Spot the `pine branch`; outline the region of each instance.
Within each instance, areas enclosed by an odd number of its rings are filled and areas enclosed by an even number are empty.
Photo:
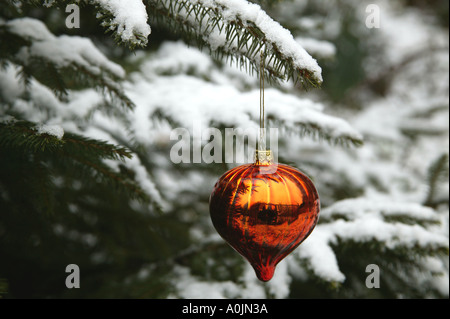
[[[105,184],[111,185],[113,187],[126,191],[131,199],[137,199],[144,202],[148,202],[151,198],[138,184],[134,179],[134,177],[121,171],[116,171],[104,162],[105,159],[117,161],[123,161],[127,158],[131,158],[132,154],[129,150],[123,147],[113,145],[103,141],[94,140],[77,135],[68,133],[64,137],[65,147],[53,155],[53,162],[57,165],[64,165],[69,169],[73,169],[73,166],[79,167],[78,172],[84,171],[86,178],[83,180],[91,180]],[[67,163],[62,163],[62,161],[67,161]]]
[[[146,4],[154,21],[161,23],[167,28],[180,32],[189,42],[193,39],[197,40],[197,45],[201,48],[206,46],[217,59],[225,58],[252,72],[259,72],[259,67],[261,63],[261,52],[264,57],[264,75],[269,81],[288,80],[293,79],[295,83],[300,82],[305,88],[312,87],[318,87],[322,84],[321,70],[317,63],[293,38],[289,31],[283,28],[269,17],[258,5],[241,0],[230,3],[223,0],[215,1],[195,0],[171,1],[147,0]],[[112,31],[117,42],[128,45],[132,49],[138,46],[146,46],[150,28],[147,23],[145,8],[140,0],[134,0],[126,5],[133,6],[132,10],[123,10],[123,5],[113,1],[85,0],[79,2],[85,4],[91,4],[95,6],[102,25],[106,28],[107,32]],[[61,1],[54,1],[48,5],[61,5]],[[134,21],[127,12],[133,12]]]
[[[339,238],[332,245],[337,257],[340,268],[345,274],[348,279],[340,287],[339,295],[349,298],[355,298],[355,284],[360,283],[363,290],[356,293],[360,296],[365,293],[369,294],[373,292],[364,285],[364,280],[354,280],[354,277],[361,278],[361,273],[368,264],[376,264],[380,269],[380,284],[379,293],[385,297],[398,298],[399,291],[407,298],[423,297],[423,293],[419,287],[423,282],[430,279],[428,271],[424,267],[423,262],[430,256],[448,257],[448,248],[442,248],[430,247],[432,251],[428,251],[426,247],[413,246],[395,247],[395,250],[381,241],[369,241],[363,242]],[[434,295],[439,295],[440,291],[431,286],[427,294]]]
[[[123,176],[121,173],[117,173],[113,171],[107,166],[100,162],[94,162],[89,160],[82,157],[76,156],[70,153],[65,153],[62,155],[67,157],[67,158],[80,163],[82,169],[89,168],[89,172],[86,174],[89,178],[97,181],[103,184],[108,184],[116,188],[122,188],[127,190],[129,194],[129,199],[137,199],[147,203],[150,199],[146,193],[133,181],[128,178],[128,176]]]
[[[19,154],[31,156],[30,159],[36,162],[35,172],[29,176],[38,176],[38,180],[33,185],[50,184],[49,180],[42,182],[49,177],[50,167],[64,167],[67,174],[86,175],[86,180],[92,180],[114,185],[128,191],[131,198],[136,198],[145,201],[149,200],[148,195],[137,185],[135,181],[120,172],[116,172],[104,163],[105,159],[109,160],[122,161],[132,156],[130,151],[123,147],[110,144],[106,142],[87,138],[75,134],[65,133],[62,139],[50,134],[39,132],[35,123],[23,121],[12,121],[0,124],[0,148],[4,153],[13,152]],[[42,192],[38,196],[46,207],[51,206],[49,194],[44,194],[49,187],[41,187]],[[41,167],[41,162],[47,164]]]
[[[37,127],[34,123],[23,121],[0,123],[0,147],[3,149],[9,148],[10,149],[20,149],[24,151],[33,153],[49,151],[50,152],[58,150],[64,143],[64,141],[52,135],[44,134],[40,134],[37,129]]]
[[[427,197],[425,201],[424,200],[424,205],[434,208],[441,203],[437,199],[437,192],[439,188],[439,183],[445,180],[448,184],[449,166],[449,161],[448,154],[443,154],[435,160],[430,166],[428,170],[428,182],[429,188]],[[448,196],[446,199],[448,205]]]
[[[440,223],[439,217],[434,210],[416,203],[397,203],[387,200],[372,200],[365,198],[357,198],[339,201],[321,211],[320,223],[315,231],[317,238],[311,239],[300,247],[299,254],[300,259],[305,259],[315,268],[310,268],[315,277],[330,281],[351,277],[351,272],[360,270],[368,264],[366,256],[370,256],[370,263],[376,263],[382,268],[385,260],[404,269],[406,264],[414,271],[420,271],[422,267],[421,262],[429,257],[444,258],[448,257],[449,250],[448,237],[444,234],[431,227]],[[319,258],[315,252],[318,248],[322,251]],[[345,287],[347,280],[342,280]],[[364,265],[356,265],[360,262]]]
[[[337,202],[321,211],[321,221],[326,223],[333,222],[338,220],[353,221],[372,215],[386,222],[386,225],[396,223],[401,223],[407,225],[420,225],[424,227],[432,225],[436,225],[441,223],[439,217],[434,210],[416,203],[398,203],[387,201],[386,202],[367,199],[368,198],[356,198],[352,199],[345,199]]]
[[[145,47],[148,43],[148,37],[151,32],[150,26],[146,23],[148,18],[145,7],[141,0],[121,1],[122,2],[105,0],[86,0],[84,1],[94,5],[98,11],[97,18],[101,20],[101,25],[106,28],[106,32],[113,32],[115,41],[118,43],[127,45],[131,49],[138,47]]]
[[[133,108],[134,104],[124,93],[119,82],[125,75],[124,69],[110,61],[100,53],[90,40],[77,37],[62,36],[56,37],[48,31],[45,25],[38,20],[29,18],[22,18],[0,23],[0,37],[2,41],[0,45],[0,62],[12,62],[20,67],[20,74],[25,84],[30,82],[30,78],[34,78],[54,91],[60,98],[66,96],[68,89],[77,89],[89,87],[93,87],[116,100],[124,107]]]
[[[417,51],[412,51],[409,55],[405,56],[398,62],[394,64],[386,66],[375,75],[364,78],[360,83],[356,85],[346,94],[350,97],[356,95],[363,90],[367,88],[373,90],[377,94],[384,96],[387,94],[392,82],[396,75],[400,74],[402,70],[417,61],[424,58],[443,51],[448,52],[448,46],[442,46],[430,45],[432,46],[427,46]]]
[[[333,130],[333,126],[327,127],[318,122],[310,122],[306,120],[300,122],[296,122],[294,126],[290,125],[284,121],[277,120],[269,115],[269,126],[274,127],[282,127],[286,132],[296,134],[302,137],[308,137],[316,140],[325,141],[332,145],[339,145],[345,147],[352,147],[350,146],[358,147],[362,146],[364,143],[362,136],[356,132]],[[334,118],[328,117],[331,121]],[[327,117],[325,114],[321,116]]]
[[[304,87],[318,87],[322,84],[321,69],[317,64],[293,38],[289,32],[271,19],[256,4],[251,4],[246,1],[233,2],[233,5],[239,5],[239,11],[226,1],[164,1],[148,0],[147,5],[154,21],[161,23],[171,29],[179,32],[189,40],[195,38],[199,47],[207,46],[213,54],[219,58],[225,57],[236,62],[242,67],[258,72],[261,60],[261,51],[265,60],[265,76],[270,80],[288,80],[292,79],[296,82],[300,82]]]
[[[339,145],[345,147],[359,147],[363,145],[363,137],[347,123],[341,119],[333,117],[323,113],[306,109],[302,114],[305,116],[297,116],[301,119],[294,122],[292,118],[286,118],[280,119],[278,114],[267,111],[267,127],[282,128],[283,132],[290,134],[295,134],[301,137],[309,137],[316,140],[325,141],[332,145]],[[152,115],[152,120],[158,120],[162,119],[166,121],[173,127],[179,127],[187,124],[174,119],[174,115],[170,114],[169,110],[161,108],[156,108]],[[227,127],[227,125],[235,125],[235,123],[226,123],[218,119],[208,124],[214,127]],[[258,119],[254,119],[256,124]]]
[[[27,152],[37,153],[40,152],[64,152],[78,154],[83,154],[83,157],[102,158],[116,160],[122,160],[132,157],[131,152],[125,148],[116,146],[103,141],[94,140],[80,136],[75,134],[67,133],[61,138],[48,134],[39,132],[37,125],[31,122],[23,121],[11,121],[9,122],[0,122],[0,147],[21,149]]]
[[[71,147],[69,153],[77,154],[82,153],[84,157],[91,156],[100,157],[106,159],[119,160],[123,160],[126,158],[131,158],[132,156],[131,152],[127,149],[123,147],[113,145],[106,142],[102,141],[95,140],[83,137],[75,134],[67,133],[64,137],[65,147]]]

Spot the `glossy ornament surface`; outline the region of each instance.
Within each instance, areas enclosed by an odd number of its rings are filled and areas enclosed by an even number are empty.
[[[258,160],[253,164],[241,165],[230,170],[219,178],[210,197],[210,213],[213,224],[220,235],[238,252],[250,262],[260,280],[267,281],[273,277],[276,265],[306,239],[317,223],[320,207],[318,194],[314,185],[308,177],[291,166],[269,162],[262,163]]]

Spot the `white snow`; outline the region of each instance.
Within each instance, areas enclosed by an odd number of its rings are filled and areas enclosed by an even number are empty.
[[[194,0],[191,5],[199,4],[218,11],[225,21],[230,22],[239,19],[245,26],[252,22],[263,32],[269,45],[275,45],[285,57],[291,59],[296,68],[305,69],[309,71],[318,83],[322,83],[322,70],[318,64],[293,37],[289,30],[282,27],[279,23],[275,21],[263,11],[259,5],[243,0]],[[208,32],[203,37],[211,46],[212,50],[225,46],[226,40],[224,32],[219,32],[217,27],[211,31],[210,26],[204,26],[202,32],[208,28]],[[238,47],[236,39],[234,42],[228,44],[230,51],[236,51]],[[185,10],[182,10],[177,14],[184,15],[186,19],[189,19]],[[250,41],[247,46],[251,45]]]
[[[337,243],[338,238],[341,243],[346,241],[367,242],[377,241],[383,243],[385,249],[393,250],[400,247],[410,249],[417,247],[427,248],[448,247],[448,237],[441,232],[428,229],[416,224],[410,225],[398,222],[392,223],[384,220],[383,216],[401,215],[429,221],[439,221],[439,217],[436,212],[429,208],[413,203],[393,203],[386,200],[378,202],[369,198],[345,199],[321,211],[320,216],[326,220],[336,213],[350,220],[339,219],[319,224],[306,241],[293,254],[299,258],[308,260],[309,267],[316,275],[327,281],[341,282],[345,281],[345,276],[340,270],[332,245]]]
[[[230,281],[221,282],[201,281],[191,275],[189,269],[185,267],[176,266],[173,272],[173,278],[172,283],[176,288],[176,294],[169,295],[169,299],[175,298],[192,299],[217,299],[234,298],[239,295],[239,287],[234,283]]]
[[[317,276],[327,281],[336,282],[343,282],[345,279],[345,275],[340,271],[335,254],[330,245],[330,243],[333,239],[332,233],[325,228],[318,225],[311,235],[301,245],[294,253],[301,259],[307,259],[311,269]]]
[[[16,78],[18,70],[19,69],[10,65],[0,71],[0,93],[4,98],[6,102],[10,103],[14,103],[15,100],[22,94],[24,90],[23,86],[19,83]]]
[[[52,125],[42,124],[38,126],[37,127],[38,134],[45,134],[54,136],[59,139],[62,139],[64,135],[64,131],[62,127],[58,125]]]
[[[148,138],[148,129],[151,114],[158,109],[185,128],[192,128],[194,122],[199,120],[205,129],[209,127],[209,123],[219,120],[230,127],[256,128],[259,115],[259,89],[243,92],[239,91],[232,82],[225,82],[215,83],[186,75],[158,76],[159,73],[165,74],[174,70],[194,72],[201,75],[209,73],[211,78],[216,78],[210,59],[204,54],[194,49],[192,53],[187,53],[190,49],[179,43],[167,43],[161,48],[163,54],[159,53],[151,60],[143,65],[140,74],[136,73],[132,75],[133,84],[129,86],[128,93],[137,105],[133,122],[135,134],[142,142]],[[300,98],[268,87],[265,91],[266,116],[273,116],[283,122],[285,126],[295,130],[301,124],[312,127],[318,127],[332,138],[350,137],[356,139],[362,139],[361,135],[344,120],[323,113],[323,105],[304,98]]]
[[[438,233],[434,233],[418,225],[408,225],[401,223],[391,223],[385,222],[375,216],[369,214],[363,218],[353,221],[349,221],[337,220],[329,226],[329,230],[336,236],[344,240],[352,240],[360,242],[369,242],[373,240],[383,243],[387,249],[406,248],[411,249],[417,246],[427,249],[427,248],[448,247],[448,238]]]
[[[288,263],[283,259],[276,267],[275,273],[274,277],[267,283],[269,289],[269,293],[275,298],[280,299],[288,297],[290,292],[290,285],[292,281],[292,278],[288,270]]]
[[[129,42],[141,45],[146,45],[149,39],[147,39],[151,32],[150,25],[147,23],[148,17],[145,6],[141,0],[130,0],[126,1],[120,0],[91,0],[95,3],[100,5],[104,9],[108,11],[113,15],[113,20],[109,22],[114,26],[117,26],[117,31],[123,42]],[[136,37],[136,35],[140,35],[142,39]]]
[[[11,32],[32,40],[50,40],[54,38],[54,37],[47,28],[45,24],[38,20],[31,18],[25,17],[23,18],[19,18],[9,21],[5,24]]]
[[[448,247],[448,208],[444,205],[435,210],[422,204],[427,194],[427,170],[431,162],[448,151],[448,54],[431,52],[420,59],[407,65],[392,76],[390,90],[384,97],[366,99],[361,111],[346,114],[346,120],[338,108],[333,116],[323,103],[311,100],[309,96],[299,97],[292,93],[266,87],[266,115],[275,116],[286,128],[294,130],[300,124],[318,127],[334,138],[346,137],[365,138],[365,147],[354,150],[343,149],[292,135],[282,135],[279,140],[288,145],[281,149],[285,158],[308,171],[318,188],[323,205],[318,226],[302,245],[277,266],[275,277],[265,285],[258,281],[251,266],[246,264],[236,281],[214,281],[192,273],[188,267],[174,266],[171,281],[173,298],[243,298],[288,297],[292,278],[308,279],[309,273],[302,268],[303,263],[318,277],[329,282],[341,283],[348,279],[341,268],[333,248],[338,242],[355,241],[360,243],[381,242],[385,250]],[[151,118],[157,109],[178,126],[191,129],[194,122],[201,123],[203,129],[217,123],[230,127],[256,127],[259,114],[259,91],[256,79],[228,67],[220,68],[206,55],[179,42],[165,42],[155,53],[138,55],[146,62],[124,84],[126,93],[136,105],[135,110],[123,112],[123,121],[97,107],[105,101],[101,93],[91,89],[74,92],[70,91],[66,101],[59,100],[50,89],[33,79],[26,89],[17,75],[19,68],[11,64],[0,70],[0,95],[7,106],[0,108],[0,121],[14,120],[6,111],[40,124],[35,128],[40,133],[62,138],[65,132],[72,132],[118,144],[114,135],[147,149],[154,168],[150,171],[137,156],[125,161],[126,167],[134,171],[139,185],[159,204],[169,210],[173,201],[191,204],[189,211],[179,212],[179,219],[200,220],[190,232],[194,241],[202,241],[215,231],[209,225],[206,203],[196,201],[209,192],[217,176],[211,176],[200,168],[187,172],[174,171],[165,149],[170,147],[169,137],[172,126],[167,121]],[[24,18],[0,23],[19,35],[35,41],[31,46],[22,50],[16,58],[26,62],[33,56],[42,57],[62,67],[77,63],[95,73],[105,71],[123,79],[125,73],[122,67],[110,61],[88,40],[75,37],[53,36],[41,21]],[[378,69],[403,60],[411,52],[446,43],[433,26],[417,19],[418,15],[413,12],[394,13],[388,5],[383,11],[383,27],[377,31],[386,51],[384,60],[366,60],[364,66],[369,75],[377,75]],[[297,63],[320,74],[320,69],[302,47],[319,57],[335,55],[335,47],[328,42],[305,38],[296,38],[271,19],[256,5],[240,0],[224,1],[195,0],[211,7],[224,6],[223,15],[230,21],[238,17],[244,22],[253,21]],[[133,39],[133,32],[150,33],[141,1],[98,1],[99,4],[116,14],[116,22],[124,41]],[[448,261],[430,257],[422,261],[423,272],[413,279],[421,286],[431,285],[448,296]],[[338,187],[343,191],[357,192],[359,197],[337,200],[333,189]],[[224,37],[213,30],[208,39],[212,47],[224,45]],[[404,129],[428,130],[433,134],[405,138]],[[297,22],[318,29],[319,19],[303,18]],[[323,27],[327,30],[341,23],[330,10],[330,21]],[[443,200],[448,200],[448,184],[438,186]],[[106,161],[113,168],[117,168],[117,162]],[[415,221],[403,224],[402,218]],[[429,113],[431,107],[436,107],[436,111]],[[143,274],[152,275],[150,269]],[[435,225],[440,220],[443,225]]]
[[[125,165],[136,173],[136,180],[141,188],[149,195],[152,201],[160,205],[161,205],[163,209],[165,205],[158,190],[155,185],[150,176],[146,168],[141,164],[139,159],[137,156],[133,156],[133,157],[125,162]]]
[[[295,39],[310,55],[326,59],[330,59],[334,57],[336,53],[336,48],[334,44],[328,41],[322,41],[312,38],[300,37],[296,37]]]
[[[150,78],[156,74],[172,74],[187,73],[207,76],[213,70],[213,62],[210,57],[193,47],[189,47],[181,41],[175,42],[171,42],[167,41],[162,43],[157,52],[149,57],[141,67],[141,71],[146,77]]]
[[[277,45],[277,46],[284,55],[293,59],[295,65],[299,68],[310,70],[318,80],[320,82],[322,82],[321,69],[316,62],[294,39],[290,31],[284,28],[277,22],[272,19],[263,11],[259,5],[242,0],[219,0],[214,2],[225,8],[222,12],[223,15],[226,20],[231,21],[238,17],[245,23],[248,21],[253,21],[258,28],[262,31],[269,42]],[[211,6],[211,0],[206,0],[204,1],[198,1]]]
[[[89,39],[83,37],[62,35],[56,38],[46,27],[45,24],[36,19],[28,18],[18,18],[7,22],[6,25],[12,33],[15,33],[20,36],[34,40],[30,47],[23,47],[16,56],[26,64],[35,62],[29,60],[34,57],[50,61],[60,67],[67,67],[75,64],[86,69],[94,74],[98,75],[104,71],[106,71],[120,78],[124,77],[125,73],[122,67],[106,58]]]
[[[368,214],[376,214],[380,217],[389,217],[393,216],[400,217],[410,217],[415,219],[433,222],[439,222],[439,217],[433,209],[424,206],[417,203],[397,202],[387,199],[381,200],[383,199],[377,200],[373,198],[357,198],[353,199],[348,199],[340,201],[329,207],[328,207],[321,212],[321,216],[325,218],[330,218],[337,214],[338,214],[347,218],[352,219],[362,218]]]

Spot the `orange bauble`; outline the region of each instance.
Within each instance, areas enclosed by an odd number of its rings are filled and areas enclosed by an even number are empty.
[[[241,165],[230,170],[219,178],[210,197],[210,213],[213,224],[220,235],[238,252],[248,260],[253,267],[258,278],[263,281],[268,281],[273,277],[276,265],[306,239],[317,224],[320,206],[318,194],[314,185],[308,177],[296,169],[287,165],[276,164],[271,161],[257,161],[253,164]]]

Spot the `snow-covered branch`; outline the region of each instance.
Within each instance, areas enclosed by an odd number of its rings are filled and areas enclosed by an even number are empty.
[[[102,24],[106,29],[117,33],[116,39],[132,47],[139,46],[143,47],[147,45],[149,36],[151,32],[151,28],[147,21],[148,17],[145,6],[141,0],[130,0],[126,1],[120,0],[90,0],[90,2],[97,6],[99,10],[97,17],[102,20]]]
[[[16,44],[7,47],[0,55],[20,67],[20,73],[25,81],[30,82],[29,78],[33,77],[43,84],[49,86],[56,92],[63,95],[67,94],[67,89],[74,84],[83,87],[88,83],[118,99],[124,106],[133,107],[132,102],[125,96],[120,85],[117,81],[124,78],[125,72],[121,66],[109,60],[89,39],[76,36],[55,36],[49,31],[43,22],[32,18],[19,18],[4,22],[0,22],[0,31],[5,38]]]
[[[320,86],[322,82],[321,69],[316,62],[293,37],[291,33],[271,18],[257,5],[244,0],[220,1],[201,0],[189,1],[155,1],[149,0],[148,4],[154,17],[155,21],[163,21],[168,23],[176,29],[184,33],[193,35],[203,45],[207,45],[217,56],[224,55],[234,58],[243,66],[250,64],[253,70],[257,71],[260,64],[261,51],[265,58],[265,69],[269,78],[290,79],[298,80],[305,86]]]

